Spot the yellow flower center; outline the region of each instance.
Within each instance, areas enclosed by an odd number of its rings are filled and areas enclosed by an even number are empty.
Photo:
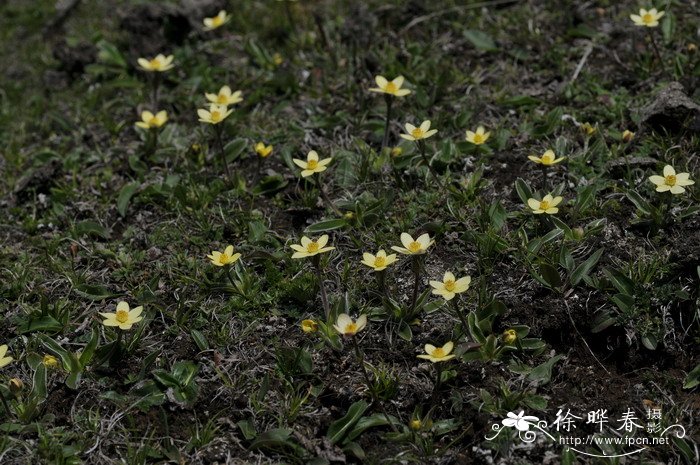
[[[653,23],[655,19],[653,15],[650,13],[648,13],[644,15],[643,14],[642,19],[643,23],[648,24]]]
[[[440,358],[445,356],[446,355],[443,349],[444,348],[436,348],[431,355],[432,357],[436,358]]]
[[[155,59],[151,59],[149,63],[152,69],[160,69],[161,65],[160,61],[158,59],[154,58]]]
[[[408,246],[408,250],[411,252],[415,253],[421,250],[421,248],[422,248],[420,243],[416,241],[412,241]]]
[[[116,311],[116,317],[115,319],[120,323],[124,323],[128,321],[129,316],[129,312],[130,311],[121,309]]]
[[[671,186],[672,186],[676,185],[676,181],[677,181],[676,175],[667,175],[669,176],[665,176],[665,184]]]
[[[554,156],[549,154],[550,153],[544,153],[541,158],[541,162],[544,164],[551,164],[554,160]]]
[[[393,94],[397,92],[398,90],[397,86],[392,82],[388,82],[384,90],[388,93],[392,93]]]
[[[217,103],[221,104],[225,104],[228,103],[228,96],[227,96],[223,94],[219,94],[217,98]]]
[[[345,330],[344,332],[347,334],[353,334],[357,332],[357,327],[356,323],[350,323],[346,325]]]
[[[312,170],[316,169],[318,166],[318,161],[316,160],[308,160],[307,163],[307,169]]]
[[[415,138],[418,139],[422,138],[424,133],[423,132],[420,128],[416,128],[411,131],[411,135]]]
[[[216,122],[220,121],[222,117],[222,113],[220,111],[216,110],[215,110],[211,112],[210,115],[212,121]]]
[[[481,144],[485,141],[484,136],[485,135],[479,134],[478,133],[474,135],[474,140],[473,140],[475,144]]]
[[[155,116],[150,119],[149,120],[147,124],[152,127],[158,126],[159,122],[157,117]]]
[[[215,27],[217,27],[223,24],[223,22],[224,18],[220,16],[215,16],[217,17],[212,18],[212,25]]]
[[[542,210],[546,210],[550,208],[550,204],[549,201],[542,200],[540,203],[540,209]]]
[[[386,264],[386,257],[379,256],[377,257],[376,257],[374,262],[374,266],[378,268],[380,267],[384,267]]]
[[[451,280],[448,280],[444,282],[444,287],[446,291],[453,292],[455,289],[456,285],[455,281]]]
[[[317,242],[313,241],[307,245],[307,252],[312,253],[317,252],[319,249],[319,245]]]

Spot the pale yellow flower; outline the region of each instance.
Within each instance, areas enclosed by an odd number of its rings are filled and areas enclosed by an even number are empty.
[[[403,247],[395,246],[391,246],[392,250],[396,251],[402,254],[411,255],[422,254],[426,253],[427,249],[434,243],[434,239],[432,241],[427,233],[421,235],[414,240],[412,236],[406,233],[402,233],[400,237]]]
[[[213,125],[218,124],[225,120],[234,110],[228,110],[226,105],[211,104],[209,110],[202,109],[198,109],[197,113],[199,117],[199,121],[204,123],[213,124]]]
[[[204,18],[203,21],[204,27],[202,28],[206,31],[214,30],[229,22],[232,18],[225,10],[221,10],[216,16],[209,18]]]
[[[665,12],[663,11],[659,11],[655,8],[648,10],[641,8],[638,15],[632,14],[629,16],[636,26],[651,27],[657,27],[659,24],[659,19],[664,16]]]
[[[44,365],[48,368],[56,368],[59,366],[59,362],[57,358],[54,356],[49,354],[45,354],[42,360],[43,365]]]
[[[553,165],[559,163],[565,159],[566,157],[557,158],[553,150],[548,150],[540,157],[538,157],[531,155],[527,157],[533,162],[547,166]]]
[[[354,336],[358,332],[365,328],[367,322],[367,318],[364,314],[359,317],[354,322],[349,315],[343,313],[338,316],[336,323],[333,326],[341,335],[346,336]]]
[[[139,306],[131,310],[127,302],[122,301],[118,303],[115,313],[101,313],[99,314],[106,319],[102,322],[104,326],[116,326],[123,330],[129,330],[136,323],[143,319],[142,315],[143,307]]]
[[[592,125],[588,122],[586,122],[582,124],[581,123],[580,127],[583,132],[587,135],[590,136],[594,134],[597,130],[597,127]]]
[[[624,130],[621,137],[623,141],[624,142],[628,143],[632,141],[634,139],[635,135],[635,133],[629,130]]]
[[[676,173],[675,169],[670,165],[666,165],[663,169],[663,176],[653,175],[649,177],[649,181],[656,185],[656,192],[664,192],[669,191],[675,195],[686,192],[684,186],[694,185],[694,181],[689,179],[689,173]]]
[[[154,115],[151,111],[142,111],[141,116],[142,121],[135,122],[136,126],[144,129],[159,128],[165,124],[168,119],[167,112],[163,110],[158,112]]]
[[[397,261],[397,256],[394,254],[387,255],[384,250],[379,250],[376,255],[369,253],[363,253],[363,258],[362,263],[367,266],[371,268],[375,271],[381,271],[386,269],[390,265]]]
[[[301,328],[303,332],[308,333],[316,332],[318,329],[318,323],[313,320],[309,319],[306,319],[301,322]]]
[[[402,97],[407,95],[411,93],[411,91],[407,89],[401,89],[404,82],[404,76],[399,76],[392,80],[393,81],[389,81],[384,77],[379,75],[375,77],[375,81],[378,87],[376,88],[370,88],[369,90],[373,92],[383,93],[392,95],[396,97]]]
[[[290,247],[295,251],[291,257],[294,259],[309,257],[322,253],[325,253],[335,249],[335,247],[325,247],[329,239],[329,235],[322,235],[317,240],[313,240],[305,236],[301,237],[300,244],[292,244]]]
[[[554,197],[550,194],[547,194],[541,201],[533,198],[528,199],[528,205],[532,210],[534,214],[556,214],[559,210],[556,206],[564,199],[560,196]]]
[[[205,93],[206,99],[211,103],[224,106],[233,105],[242,101],[243,101],[242,94],[240,90],[233,92],[229,86],[225,85],[220,88],[219,93]]]
[[[223,253],[218,251],[214,251],[206,257],[209,258],[213,265],[222,267],[229,264],[233,264],[241,257],[241,253],[234,253],[234,247],[230,245],[226,247]]]
[[[5,344],[1,345],[0,346],[0,368],[2,368],[6,366],[12,362],[14,360],[12,356],[7,356],[8,348],[9,347]]]
[[[441,347],[436,347],[430,344],[426,344],[424,348],[426,354],[421,354],[416,357],[428,360],[434,363],[445,361],[452,359],[456,356],[451,353],[454,347],[453,341],[449,341]]]
[[[466,276],[456,280],[454,274],[448,271],[444,275],[442,282],[433,280],[429,281],[430,286],[433,287],[432,293],[441,296],[446,300],[451,300],[457,294],[467,291],[471,282],[471,276]]]
[[[428,138],[437,133],[437,129],[430,129],[431,121],[427,120],[422,122],[420,126],[416,127],[411,124],[407,123],[405,124],[406,134],[400,134],[400,137],[411,141],[415,141]]]
[[[263,158],[267,157],[271,154],[273,150],[273,146],[272,145],[268,145],[266,146],[264,142],[258,142],[255,146],[255,150],[258,155]]]
[[[307,155],[307,160],[305,161],[298,159],[292,159],[293,163],[302,168],[301,175],[303,177],[307,177],[312,175],[315,173],[319,173],[324,171],[327,169],[327,165],[332,161],[332,157],[327,158],[320,160],[318,155],[316,151],[312,150]]]
[[[142,69],[146,71],[153,72],[164,72],[169,70],[174,67],[173,63],[174,57],[173,55],[165,56],[162,54],[158,54],[157,56],[151,59],[142,58],[138,58],[137,62]]]
[[[484,126],[478,126],[476,132],[468,130],[466,132],[466,141],[476,145],[482,145],[487,141],[490,136],[491,132],[486,132]]]

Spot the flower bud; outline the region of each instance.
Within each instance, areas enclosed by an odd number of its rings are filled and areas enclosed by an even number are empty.
[[[622,134],[622,140],[626,143],[628,143],[634,139],[635,133],[631,131],[627,130],[624,130]]]
[[[518,337],[517,332],[513,329],[508,329],[503,332],[502,337],[503,342],[509,345],[511,345],[516,341]]]
[[[301,328],[303,332],[308,333],[312,333],[317,331],[318,329],[318,325],[314,320],[308,319],[306,319],[301,322]]]

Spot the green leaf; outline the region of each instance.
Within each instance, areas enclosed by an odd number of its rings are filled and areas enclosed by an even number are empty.
[[[104,227],[98,223],[94,221],[87,220],[79,223],[74,226],[74,231],[77,236],[95,236],[104,239],[109,239],[110,235],[109,231]]]
[[[33,384],[32,393],[42,402],[46,399],[47,395],[47,390],[46,386],[47,382],[47,374],[46,367],[43,363],[38,365],[34,373],[33,378]]]
[[[250,440],[254,438],[257,433],[252,423],[249,419],[245,419],[237,422],[238,427],[246,440]]]
[[[645,335],[647,336],[643,336],[641,340],[643,345],[648,349],[651,350],[656,350],[658,345],[658,339],[653,335]]]
[[[595,252],[584,262],[579,265],[573,272],[570,279],[572,285],[577,285],[584,277],[589,275],[592,270],[598,262],[604,250],[602,247]]]
[[[643,198],[637,191],[633,190],[629,190],[626,194],[627,198],[645,215],[650,215],[653,208],[646,199]]]
[[[519,96],[513,96],[500,100],[500,104],[504,106],[513,107],[522,107],[539,105],[542,102],[538,99],[527,95],[521,95]]]
[[[117,209],[120,215],[120,216],[124,217],[128,206],[130,201],[134,194],[138,191],[139,185],[138,183],[132,183],[124,185],[120,191],[119,196],[117,202]]]
[[[250,448],[252,450],[269,448],[290,447],[294,448],[296,445],[292,442],[290,440],[292,430],[285,428],[274,428],[261,434],[251,443]]]
[[[601,314],[595,318],[592,324],[591,331],[593,333],[597,333],[603,331],[612,325],[616,323],[616,319],[610,314],[606,312]]]
[[[700,364],[698,364],[686,377],[683,385],[683,389],[691,389],[700,384]]]
[[[406,321],[402,320],[399,323],[397,334],[404,340],[409,342],[411,341],[413,336],[412,331],[409,324]]]
[[[519,197],[524,204],[527,205],[528,199],[533,197],[532,191],[526,182],[521,178],[516,178],[515,185],[516,191]]]
[[[80,355],[79,360],[80,366],[84,367],[88,365],[92,359],[95,353],[99,340],[99,331],[96,326],[92,328],[91,338]]]
[[[369,428],[388,425],[389,423],[387,416],[382,413],[378,413],[369,416],[363,417],[358,421],[352,431],[348,435],[346,439],[350,441],[354,440]],[[400,423],[395,417],[391,416],[389,418],[392,423]]]
[[[190,333],[193,340],[199,349],[201,351],[205,351],[209,349],[209,345],[204,335],[199,331],[195,329],[191,329]]]
[[[539,270],[543,278],[550,287],[554,289],[559,288],[562,284],[562,282],[558,271],[556,267],[542,262],[539,266]]]
[[[635,303],[634,297],[629,295],[618,293],[611,297],[611,299],[618,307],[623,313],[627,313],[631,312],[634,307]]]
[[[552,373],[552,369],[555,364],[565,356],[561,355],[556,355],[546,362],[532,369],[528,377],[530,380],[538,382],[542,385],[547,384],[551,379]]]
[[[487,34],[481,31],[472,29],[468,29],[463,32],[464,37],[476,48],[483,51],[498,51],[498,47],[492,38]]]
[[[100,301],[104,300],[121,295],[121,293],[115,293],[111,292],[103,286],[98,285],[80,284],[74,288],[75,293],[82,297],[95,301]]]
[[[267,195],[272,194],[279,191],[283,189],[288,185],[288,181],[284,177],[280,175],[271,175],[263,178],[252,190],[253,194],[258,195]]]
[[[366,401],[359,401],[352,404],[345,416],[331,424],[326,435],[330,438],[331,443],[336,444],[345,438],[345,437],[352,429],[362,416],[369,406]]]
[[[630,296],[634,294],[635,286],[634,282],[621,272],[619,270],[612,268],[604,268],[603,272],[613,285],[620,293],[625,294]]]
[[[305,230],[306,233],[316,233],[329,231],[342,228],[347,225],[347,221],[343,219],[334,219],[330,220],[326,220],[315,223],[307,227]]]
[[[226,159],[229,163],[239,158],[243,152],[248,146],[248,141],[242,138],[238,138],[231,141],[227,143],[224,147],[224,153]]]
[[[42,316],[28,316],[18,327],[19,334],[23,334],[36,331],[40,331],[54,333],[60,331],[64,326],[54,318],[48,315]]]

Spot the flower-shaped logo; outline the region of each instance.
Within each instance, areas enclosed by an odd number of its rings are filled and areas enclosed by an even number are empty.
[[[539,418],[532,416],[525,416],[522,410],[517,415],[512,412],[508,412],[507,417],[501,421],[503,425],[509,427],[514,427],[520,431],[528,431],[531,424],[536,424],[539,420]]]

